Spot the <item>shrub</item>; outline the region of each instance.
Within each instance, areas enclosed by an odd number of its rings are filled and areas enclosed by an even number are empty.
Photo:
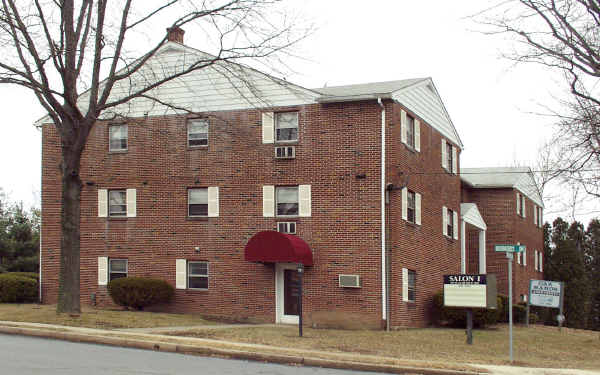
[[[443,291],[440,291],[433,296],[433,308],[434,318],[437,324],[443,325],[447,325],[455,327],[466,327],[466,308],[452,307],[445,307],[443,304]],[[502,313],[502,299],[498,296],[497,303],[497,309],[473,308],[473,323],[474,327],[483,327],[497,323],[498,320]]]
[[[172,298],[174,294],[174,288],[164,280],[158,279],[135,277],[126,277],[113,280],[108,284],[108,291],[111,297],[116,304],[130,308],[141,310],[145,307],[158,304],[168,303]]]
[[[38,273],[32,272],[10,272],[6,274],[21,276],[33,279],[39,282],[39,277]]]
[[[0,303],[13,303],[32,302],[36,302],[38,297],[38,283],[36,279],[29,277],[8,273],[0,274]]]

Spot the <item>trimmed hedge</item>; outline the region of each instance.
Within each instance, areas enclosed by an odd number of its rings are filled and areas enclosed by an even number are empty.
[[[0,274],[0,303],[13,303],[36,302],[38,298],[38,283],[37,279],[13,273],[6,273],[4,274]]]
[[[517,303],[513,305],[513,323],[518,324],[525,324],[526,320],[526,303]],[[497,295],[502,298],[503,306],[501,316],[499,320],[501,322],[507,323],[509,320],[509,303],[507,295]],[[537,323],[539,319],[538,315],[534,312],[530,310],[529,324],[533,324]]]
[[[115,303],[121,306],[141,310],[145,307],[158,304],[168,303],[174,297],[174,289],[170,284],[163,280],[159,279],[136,277],[126,277],[113,280],[108,284],[108,292]]]
[[[37,281],[39,284],[39,274],[34,272],[10,272],[6,274],[21,276],[33,279]]]
[[[441,325],[446,325],[454,327],[466,327],[466,308],[450,307],[445,307],[443,304],[443,291],[438,291],[433,298],[433,313],[436,324]],[[473,326],[482,328],[486,326],[492,325],[497,323],[503,311],[502,300],[499,296],[497,302],[497,309],[493,309],[473,308]]]

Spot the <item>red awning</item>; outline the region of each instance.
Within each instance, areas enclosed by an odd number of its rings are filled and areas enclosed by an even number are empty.
[[[245,260],[255,262],[276,263],[280,262],[301,263],[307,266],[313,265],[312,252],[306,242],[294,235],[286,234],[275,231],[261,231],[253,236],[248,242],[245,248]]]

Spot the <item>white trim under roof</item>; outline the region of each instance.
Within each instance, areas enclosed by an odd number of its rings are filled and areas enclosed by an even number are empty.
[[[476,189],[495,188],[514,188],[522,193],[540,207],[544,207],[542,197],[530,167],[490,167],[488,168],[461,168],[461,180],[469,186]]]
[[[461,203],[460,206],[461,216],[464,221],[482,230],[486,230],[487,226],[480,213],[475,203]]]

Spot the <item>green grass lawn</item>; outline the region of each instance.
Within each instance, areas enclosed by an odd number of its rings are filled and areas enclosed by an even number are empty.
[[[347,352],[390,357],[403,360],[414,360],[432,362],[498,364],[508,364],[508,328],[505,324],[494,328],[474,331],[474,345],[465,345],[465,331],[461,329],[429,328],[423,329],[406,329],[392,332],[374,331],[356,331],[313,329],[305,328],[303,338],[298,337],[298,329],[294,327],[265,327],[211,330],[198,330],[182,334],[188,336],[279,346],[302,349],[310,349],[339,352]],[[600,369],[600,333],[589,331],[565,329],[560,333],[557,328],[538,326],[526,327],[516,326],[514,330],[514,365],[542,367],[592,369]]]
[[[66,314],[56,314],[56,305],[18,304],[0,304],[0,321],[30,322],[52,324],[81,327],[107,329],[164,327],[171,326],[184,326],[214,324],[203,319],[199,315],[187,314],[173,314],[138,311],[108,310],[94,309],[83,307],[82,314],[78,317],[72,317]]]

